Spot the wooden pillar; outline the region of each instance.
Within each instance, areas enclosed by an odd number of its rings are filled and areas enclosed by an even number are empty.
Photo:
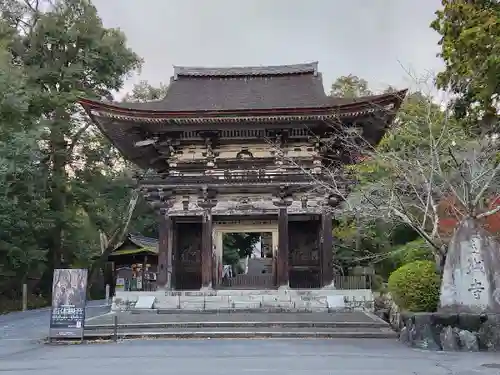
[[[171,264],[170,283],[170,289],[172,290],[176,289],[176,273],[178,252],[177,243],[178,239],[177,226],[175,222],[175,218],[171,217],[170,220],[170,225],[171,229],[170,234],[170,247],[171,255],[170,259]]]
[[[277,267],[277,277],[278,287],[289,287],[289,245],[288,222],[288,217],[287,206],[290,204],[285,204],[282,201],[281,204],[277,205],[279,207],[278,218],[278,244]]]
[[[167,235],[167,250],[166,265],[167,273],[166,288],[170,291],[173,287],[172,279],[173,271],[173,250],[174,246],[173,233],[174,228],[173,223],[173,218],[170,216],[165,216],[165,220]]]
[[[167,266],[168,262],[168,236],[169,230],[167,222],[171,220],[163,211],[160,215],[159,224],[158,265],[157,274],[158,272],[157,281],[157,285],[158,289],[162,289],[167,287],[167,283],[168,275],[167,277],[168,270]]]
[[[202,247],[201,251],[202,273],[202,278],[201,276],[202,283],[201,288],[212,288],[213,264],[213,251],[212,228],[213,228],[212,221],[212,217],[211,208],[214,206],[207,206],[205,205],[204,209],[202,225]]]
[[[321,266],[322,270],[321,275],[322,275],[321,286],[323,287],[332,286],[334,274],[333,276],[333,218],[331,212],[324,212],[322,215],[322,231],[321,262],[322,262]]]
[[[148,258],[146,254],[143,259],[141,277],[141,283],[142,287],[141,289],[142,291],[146,291],[147,287],[146,289],[146,267],[148,263]]]

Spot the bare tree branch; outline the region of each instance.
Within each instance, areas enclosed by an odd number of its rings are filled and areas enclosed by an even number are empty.
[[[316,189],[328,194],[334,194],[342,198],[343,204],[337,211],[344,215],[350,215],[366,222],[380,220],[408,225],[433,248],[437,261],[441,264],[446,252],[449,233],[444,228],[445,219],[453,219],[458,223],[465,217],[484,218],[500,212],[498,207],[485,210],[482,198],[500,191],[499,165],[495,160],[499,143],[485,147],[483,139],[471,139],[449,113],[451,109],[446,104],[434,102],[435,96],[416,92],[411,94],[397,116],[393,126],[378,146],[372,141],[368,127],[360,131],[347,123],[330,121],[331,133],[323,135],[311,134],[315,144],[315,151],[310,153],[307,165],[288,155],[288,147],[272,140],[267,141],[272,144],[280,163],[297,169],[311,177]],[[373,110],[382,116],[388,115],[386,109]],[[355,181],[349,175],[349,171],[354,171]]]

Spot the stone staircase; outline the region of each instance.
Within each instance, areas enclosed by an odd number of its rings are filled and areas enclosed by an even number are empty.
[[[232,290],[192,291],[118,292],[113,301],[112,313],[92,320],[86,323],[84,335],[86,339],[111,339],[151,337],[160,338],[253,338],[262,337],[285,338],[391,338],[396,336],[387,323],[372,314],[373,302],[372,291],[363,289],[355,290],[317,289],[297,290],[288,289],[276,290]]]
[[[247,313],[242,312],[222,313],[188,313],[168,314],[120,312],[115,315],[104,316],[88,322],[85,327],[84,338],[89,339],[119,339],[152,337],[157,338],[306,338],[396,338],[396,333],[391,330],[386,323],[368,313],[360,311],[353,312],[319,313],[265,313],[261,312]]]

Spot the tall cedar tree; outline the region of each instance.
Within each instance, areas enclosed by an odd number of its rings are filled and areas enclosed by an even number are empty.
[[[69,224],[67,211],[68,199],[70,195],[69,188],[68,166],[73,162],[78,144],[91,125],[76,103],[77,97],[87,97],[110,98],[112,91],[121,88],[127,75],[142,64],[140,57],[127,47],[125,35],[121,31],[104,27],[95,8],[89,0],[59,0],[45,12],[32,8],[28,18],[29,31],[19,34],[18,43],[13,43],[13,51],[26,70],[28,78],[28,83],[39,88],[41,92],[38,105],[42,108],[43,117],[46,121],[45,153],[47,166],[49,171],[48,196],[50,207],[54,216],[54,224],[51,231],[47,234],[48,264],[44,286],[50,285],[49,281],[53,269],[70,264],[72,256],[69,249],[65,249],[63,242],[64,234]]]

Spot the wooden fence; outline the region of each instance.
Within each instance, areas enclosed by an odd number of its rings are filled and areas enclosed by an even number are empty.
[[[234,277],[222,280],[221,284],[221,288],[247,289],[271,289],[275,288],[275,275],[270,273],[266,274],[253,275],[243,274],[237,275]],[[334,276],[334,282],[335,288],[341,290],[366,289],[372,289],[372,275],[351,275],[349,276]],[[155,291],[157,287],[156,282],[144,282],[141,291]],[[317,288],[317,286],[310,286],[313,288]],[[306,286],[302,286],[302,288],[307,288]]]
[[[223,287],[228,288],[243,289],[247,288],[256,289],[272,289],[274,286],[274,277],[272,273],[267,274],[253,275],[243,274],[237,275],[234,277],[223,280],[222,285]]]
[[[362,289],[372,289],[372,275],[351,275],[349,276],[334,276],[334,284],[337,289],[345,290]]]

